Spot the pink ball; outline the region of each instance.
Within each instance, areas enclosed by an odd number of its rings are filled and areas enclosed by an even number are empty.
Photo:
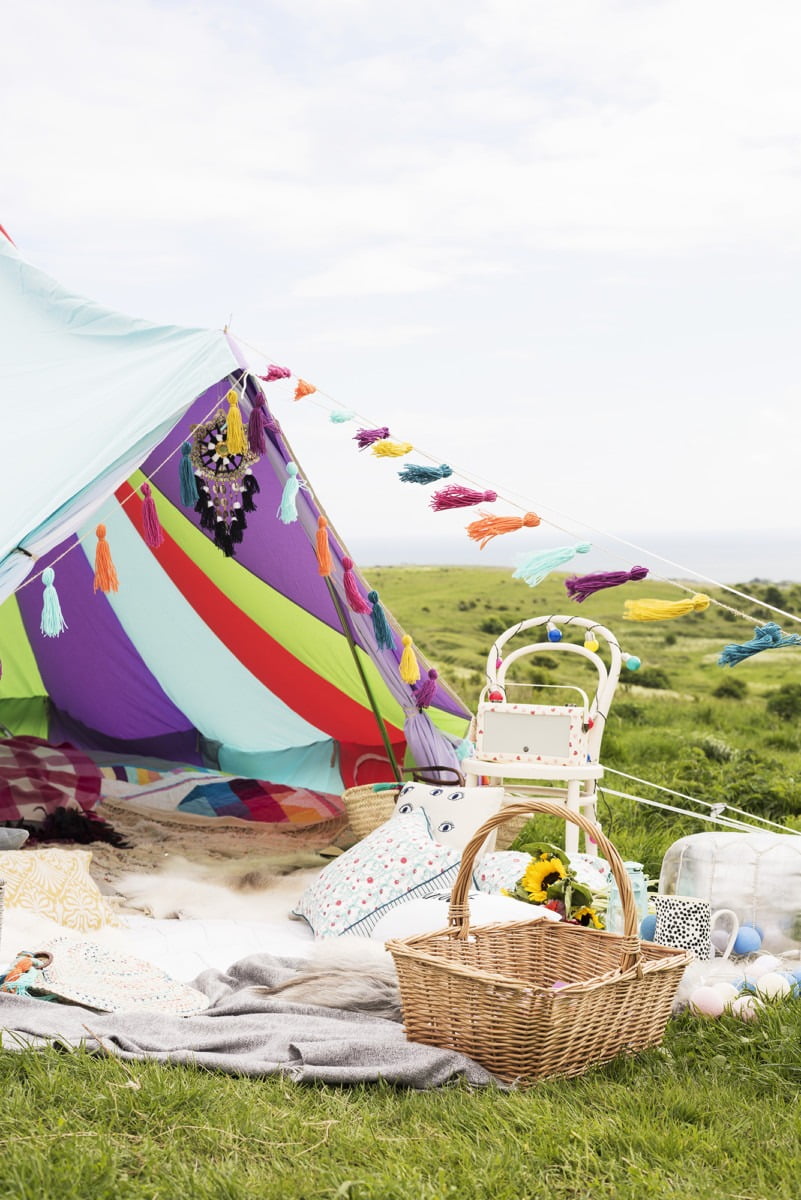
[[[724,997],[712,986],[699,986],[691,994],[689,1000],[691,1010],[698,1015],[713,1017],[718,1017],[723,1013],[725,1006]]]

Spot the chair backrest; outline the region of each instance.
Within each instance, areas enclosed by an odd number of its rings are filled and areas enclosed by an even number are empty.
[[[609,630],[587,618],[553,614],[519,622],[502,633],[494,642],[487,659],[486,684],[480,695],[476,718],[476,757],[494,761],[533,761],[569,766],[598,761],[605,724],[618,681],[623,657],[616,638]],[[591,663],[598,678],[591,699],[582,688],[573,683],[525,684],[529,688],[545,687],[570,693],[570,699],[563,704],[522,703],[511,699],[507,693],[514,683],[508,676],[511,668],[522,659],[545,654],[565,660],[562,665],[567,666],[578,657]],[[584,630],[584,644],[548,639],[520,646],[504,657],[504,648],[511,639],[528,630],[542,628],[560,633],[566,625]],[[607,647],[609,666],[594,648],[588,648],[594,642]]]

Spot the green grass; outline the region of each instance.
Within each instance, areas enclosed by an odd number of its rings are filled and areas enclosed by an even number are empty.
[[[192,1069],[49,1051],[0,1053],[0,1090],[2,1094],[0,1192],[19,1200],[341,1200],[444,1200],[451,1197],[496,1200],[795,1200],[801,1132],[801,1003],[771,1008],[752,1026],[727,1018],[712,1023],[688,1016],[670,1022],[663,1046],[631,1060],[624,1058],[577,1079],[546,1082],[527,1092],[470,1091],[460,1085],[425,1094],[396,1090],[386,1085],[339,1088],[224,1077]],[[367,573],[383,600],[472,708],[483,682],[484,662],[496,628],[542,613],[576,611],[612,628],[626,650],[668,678],[670,689],[641,687],[633,674],[620,686],[603,744],[607,765],[700,796],[797,824],[801,806],[801,739],[797,720],[777,720],[765,706],[771,691],[797,680],[801,651],[766,652],[731,671],[716,667],[717,653],[727,641],[745,641],[771,614],[733,621],[717,609],[671,622],[639,626],[620,619],[626,595],[677,596],[668,585],[628,585],[567,609],[561,577],[550,577],[535,593],[500,569],[382,568]],[[625,857],[639,858],[656,875],[665,849],[676,837],[704,826],[608,797],[599,810],[604,829]],[[745,680],[745,696],[720,699],[713,694],[723,678]],[[801,611],[801,586],[782,584],[782,606]]]

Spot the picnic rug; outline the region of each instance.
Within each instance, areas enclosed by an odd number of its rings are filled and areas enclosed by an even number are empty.
[[[278,1075],[299,1083],[324,1082],[337,1085],[383,1080],[404,1087],[428,1090],[460,1079],[473,1086],[504,1086],[479,1064],[459,1053],[409,1042],[400,1023],[367,1013],[299,1004],[251,990],[256,986],[273,987],[285,982],[306,966],[306,961],[259,954],[240,960],[225,971],[206,970],[191,985],[209,997],[209,1007],[198,1015],[183,1017],[147,1012],[100,1013],[96,1010],[24,996],[0,994],[0,1035],[4,1051],[46,1047],[75,1048],[82,1046],[97,1054],[112,1054],[127,1061],[151,1059],[164,1063],[191,1065],[232,1075],[259,1077]]]

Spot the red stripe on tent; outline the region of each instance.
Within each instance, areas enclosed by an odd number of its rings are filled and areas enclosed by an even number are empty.
[[[220,590],[165,531],[163,544],[151,552],[191,606],[235,657],[270,691],[306,720],[337,740],[377,745],[381,740],[372,712],[300,661],[279,642],[265,631]],[[125,513],[142,536],[143,532],[143,501],[128,483],[122,483],[115,494]],[[387,722],[388,733],[393,741],[404,738],[402,732]]]

